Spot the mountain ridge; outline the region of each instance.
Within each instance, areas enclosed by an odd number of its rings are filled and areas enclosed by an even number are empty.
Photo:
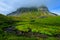
[[[51,15],[56,16],[58,15],[49,11],[48,7],[44,6],[39,6],[41,7],[22,7],[13,12],[8,14],[8,16],[17,16],[23,13],[34,12],[38,12],[36,13],[41,12],[39,13],[44,12],[41,14]]]

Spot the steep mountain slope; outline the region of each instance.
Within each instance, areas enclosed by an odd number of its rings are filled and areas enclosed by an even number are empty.
[[[27,13],[28,15],[28,12],[32,14],[34,11],[36,15],[37,14],[40,14],[40,16],[44,16],[48,15],[52,16],[50,15],[55,16],[57,16],[57,14],[53,13],[50,12],[46,6],[43,5],[39,7],[27,7],[29,8],[25,7],[24,7],[17,9],[18,10],[11,13],[7,15],[10,16],[19,16],[23,13]]]

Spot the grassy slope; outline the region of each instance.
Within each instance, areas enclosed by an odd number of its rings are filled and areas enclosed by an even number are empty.
[[[20,22],[15,23],[17,24],[16,28],[19,30],[26,31],[28,31],[28,28],[31,28],[32,32],[38,32],[44,34],[51,35],[60,34],[60,18],[59,20],[60,16],[53,16],[47,15],[47,18],[40,18],[41,16],[40,17],[38,13],[36,14],[35,15],[36,12],[32,14],[30,13],[26,14],[25,12],[25,14],[23,13],[20,17]],[[50,37],[45,40],[51,40],[49,39],[53,40],[57,40],[59,39],[52,37]],[[45,14],[44,16],[46,16]],[[41,14],[40,13],[40,15],[41,15]]]
[[[9,21],[13,21],[11,20],[12,19],[14,20],[17,21],[16,23],[14,23],[16,25],[16,29],[18,29],[18,30],[22,30],[22,31],[28,31],[28,28],[31,28],[32,32],[38,32],[43,34],[47,34],[47,35],[55,35],[55,34],[60,34],[60,16],[50,16],[50,15],[43,15],[43,14],[40,14],[40,12],[37,13],[37,12],[28,12],[28,14],[26,13],[21,14],[20,17],[10,17],[11,19],[6,20],[6,21],[8,21],[8,23],[5,23],[8,24],[7,26],[12,24],[11,23],[9,23]],[[4,33],[4,34],[0,34],[0,39],[3,40],[5,39],[5,40],[37,40],[37,38],[35,38],[33,37],[34,38],[22,37],[20,36],[19,37],[15,35],[6,33],[6,34]],[[57,38],[54,37],[49,37],[46,40],[59,40]],[[41,16],[47,16],[47,18],[41,18]],[[38,38],[38,40],[45,40],[43,38]],[[5,24],[2,25],[1,27],[5,27],[6,26]],[[3,21],[5,21],[5,19],[0,18],[0,19],[2,19]],[[0,20],[0,22],[3,22]],[[41,13],[43,13],[42,11]],[[18,22],[18,21],[20,21]],[[5,25],[3,26],[3,25]],[[8,36],[8,35],[10,35]],[[7,19],[7,18],[6,18]],[[4,22],[3,23],[4,23]],[[9,23],[9,24],[8,23]],[[4,35],[5,35],[5,36]]]
[[[26,13],[21,14],[20,18],[20,22],[17,22],[17,24],[16,28],[19,30],[28,31],[28,28],[31,28],[32,30],[32,32],[37,32],[45,34],[51,35],[55,34],[60,33],[60,30],[59,32],[60,28],[60,19],[59,18],[60,16],[53,16],[47,15],[47,17],[45,14],[44,17],[46,16],[47,18],[42,18],[41,17],[42,16],[40,13],[32,12],[34,13],[29,12],[28,14]],[[40,15],[41,15],[40,17],[39,14]]]

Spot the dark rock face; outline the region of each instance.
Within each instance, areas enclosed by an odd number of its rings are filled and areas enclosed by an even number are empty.
[[[13,16],[20,15],[22,13],[27,12],[38,11],[38,9],[34,7],[28,8],[23,7],[16,10],[16,11],[9,14],[6,16]]]

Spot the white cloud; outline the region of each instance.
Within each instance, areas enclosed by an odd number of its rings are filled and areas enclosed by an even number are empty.
[[[24,6],[41,6],[39,5],[44,4],[49,5],[47,6],[51,9],[52,8],[55,8],[51,6],[55,6],[54,1],[55,0],[0,0],[0,13],[8,13],[12,11],[13,11],[19,7]],[[59,12],[59,10],[54,10],[51,12],[57,12],[55,11]],[[57,6],[56,5],[56,7],[57,7]]]
[[[7,4],[2,1],[0,1],[0,13],[4,13],[5,12],[6,13],[12,11],[14,8],[11,6]]]
[[[56,10],[51,10],[51,12],[55,13],[59,15],[60,15],[60,9],[54,9]]]

